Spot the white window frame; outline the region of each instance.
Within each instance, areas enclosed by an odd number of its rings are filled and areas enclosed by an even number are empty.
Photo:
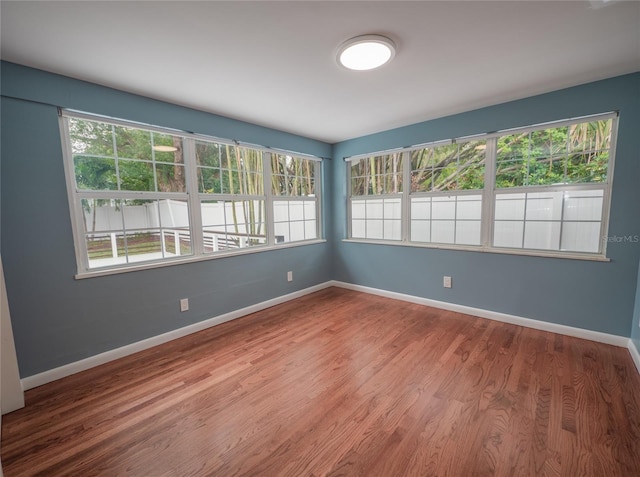
[[[381,241],[396,244],[406,241],[408,236],[407,222],[408,212],[406,199],[408,192],[406,185],[406,178],[407,168],[410,168],[408,151],[402,151],[402,173],[403,177],[402,186],[402,191],[397,193],[371,194],[355,196],[352,195],[351,180],[351,166],[350,162],[357,160],[366,159],[375,156],[385,156],[400,152],[399,150],[391,150],[376,154],[361,155],[350,157],[348,162],[347,173],[348,204],[347,211],[348,222],[347,227],[348,233],[348,237],[352,237],[352,225],[353,221],[352,214],[352,205],[354,200],[365,200],[370,199],[375,200],[396,199],[400,198],[401,210],[401,239],[375,239],[357,238],[353,240],[362,240],[370,242]],[[383,231],[384,229],[384,221],[383,223]]]
[[[265,162],[265,180],[265,184],[269,184],[268,198],[265,207],[267,207],[271,216],[271,222],[274,226],[271,230],[273,231],[272,238],[274,244],[294,244],[311,240],[318,240],[321,236],[322,230],[320,217],[322,216],[321,209],[320,193],[321,181],[321,163],[311,158],[289,153],[273,153],[279,155],[290,156],[295,159],[299,159],[312,160],[314,169],[314,195],[298,195],[276,195],[271,188],[273,171],[270,166],[271,162],[271,155],[265,159],[269,165]],[[281,242],[277,242],[277,236],[275,233],[275,223],[286,223],[282,221],[275,222],[274,211],[274,206],[276,202],[313,202],[315,206],[315,229],[314,233],[316,238]],[[303,206],[303,223],[307,221]],[[291,230],[291,223],[296,221],[289,220],[289,230]]]
[[[347,167],[347,237],[345,241],[459,250],[589,260],[608,261],[606,254],[607,241],[603,239],[608,231],[614,171],[618,124],[618,112],[608,112],[498,131],[490,133],[437,141],[413,146],[344,157]],[[499,138],[506,135],[520,134],[539,130],[612,119],[610,146],[606,181],[598,183],[586,183],[500,188],[496,188],[497,143]],[[494,221],[496,197],[501,194],[568,191],[584,191],[587,190],[603,190],[602,216],[600,222],[600,243],[598,252],[581,252],[561,250],[499,247],[493,245],[495,220]],[[384,155],[400,151],[404,152],[403,160],[404,167],[402,201],[402,240],[395,240],[352,238],[352,199],[364,196],[352,196],[351,183],[351,162],[365,158]],[[410,151],[471,140],[486,140],[485,180],[483,189],[469,190],[455,190],[448,192],[411,192],[409,186],[411,178]],[[411,223],[411,197],[461,196],[467,194],[482,195],[481,230],[481,245],[463,245],[447,243],[423,242],[411,241],[410,233]]]
[[[200,261],[290,247],[326,242],[322,235],[321,191],[322,187],[322,158],[316,156],[203,135],[71,110],[59,109],[59,126],[61,137],[66,181],[77,268],[76,278],[79,279],[168,266],[187,262]],[[68,122],[70,118],[74,118],[170,135],[182,138],[185,180],[185,192],[163,192],[100,190],[90,191],[77,189]],[[89,268],[89,259],[83,223],[83,212],[81,201],[86,198],[111,199],[119,200],[124,199],[157,200],[172,199],[186,201],[189,209],[189,226],[191,245],[191,253],[187,255],[101,267]],[[263,163],[263,180],[264,194],[259,197],[265,204],[266,243],[262,245],[215,252],[204,252],[202,220],[200,203],[207,200],[255,200],[257,196],[234,194],[214,194],[200,193],[198,189],[197,168],[195,146],[197,141],[236,145],[261,151]],[[316,201],[316,239],[275,243],[273,209],[274,196],[271,189],[271,153],[283,154],[314,161],[315,197],[304,199]]]

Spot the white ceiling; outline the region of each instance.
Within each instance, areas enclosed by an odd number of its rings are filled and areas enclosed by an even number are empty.
[[[536,94],[640,70],[640,3],[605,0],[584,1],[436,2],[363,1],[233,2],[25,2],[1,1],[1,59],[333,143],[342,140]],[[385,34],[396,42],[397,52],[392,63],[372,72],[351,72],[336,65],[336,50],[346,38],[369,33]]]

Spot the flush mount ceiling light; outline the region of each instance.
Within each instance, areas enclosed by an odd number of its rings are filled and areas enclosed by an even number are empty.
[[[348,40],[340,46],[337,57],[338,63],[349,69],[361,71],[375,69],[389,62],[395,56],[395,45],[389,38],[379,35],[363,35],[352,38]]]
[[[158,145],[154,145],[152,149],[158,152],[176,152],[179,148],[172,146]]]

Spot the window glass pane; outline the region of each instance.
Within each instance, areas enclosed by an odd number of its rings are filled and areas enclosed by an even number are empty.
[[[275,243],[283,243],[287,241],[286,239],[290,236],[289,226],[289,222],[282,223],[274,223],[275,237]]]
[[[175,164],[156,164],[156,175],[158,191],[163,192],[186,192],[185,174],[183,165]]]
[[[97,122],[76,118],[69,118],[69,136],[72,154],[103,156],[114,157],[113,147],[114,141],[112,126],[109,124]]]
[[[456,197],[434,197],[432,200],[432,219],[455,219],[456,203]]]
[[[411,240],[417,242],[430,242],[430,226],[431,222],[426,220],[411,220]]]
[[[370,157],[352,161],[351,164],[351,196],[364,195],[371,195],[396,194],[402,192],[402,153],[395,153],[386,155]]]
[[[519,187],[526,185],[528,166],[525,160],[514,160],[512,161],[501,161],[496,164],[496,188]]]
[[[567,142],[567,137],[568,127],[558,127],[534,131],[529,134],[529,158],[544,158],[561,157],[566,154]]]
[[[274,220],[276,239],[276,243],[304,240],[317,239],[315,207],[316,204],[314,200],[285,200],[279,199],[274,201]],[[362,209],[364,212],[364,203]]]
[[[263,155],[262,151],[234,145],[200,142],[196,142],[196,161],[198,165],[198,175],[199,191],[205,193],[216,193],[246,195],[264,195],[263,172]]]
[[[316,220],[307,220],[304,222],[305,232],[305,239],[307,240],[316,239],[317,237],[317,225]]]
[[[524,248],[534,249],[555,250],[559,250],[560,230],[561,226],[560,222],[540,221],[527,221],[525,225]]]
[[[367,219],[375,219],[377,218],[382,219],[384,216],[384,206],[383,208],[384,201],[381,199],[371,199],[366,202],[366,215]]]
[[[352,227],[351,234],[353,238],[366,238],[366,220],[354,219],[352,222]]]
[[[609,158],[609,151],[598,151],[600,152],[578,153],[573,153],[568,158],[567,173],[566,182],[571,183],[599,183],[606,182]]]
[[[556,157],[540,158],[531,158],[528,162],[528,174],[527,185],[531,186],[538,185],[555,185],[565,183],[565,156],[554,156]]]
[[[352,218],[357,219],[362,219],[366,218],[366,201],[362,200],[357,200],[353,199],[351,203],[352,203]]]
[[[598,121],[581,123],[572,125],[568,127],[569,141],[569,152],[592,152],[609,150],[611,145],[612,119]]]
[[[523,242],[524,221],[508,221],[496,220],[494,227],[494,236],[493,245],[496,247],[522,248]]]
[[[562,240],[561,249],[571,251],[594,253],[599,253],[601,244],[604,239],[600,236],[601,222],[564,222],[562,230]]]
[[[456,234],[455,243],[463,245],[480,245],[481,241],[481,224],[480,220],[458,220],[456,223]]]
[[[564,197],[564,220],[600,221],[602,216],[603,200],[603,190],[594,190],[592,191],[581,191],[565,192]]]
[[[480,220],[482,211],[482,196],[472,195],[474,196],[458,196],[456,206],[456,218],[459,220]]]
[[[165,257],[174,256],[189,255],[192,253],[190,233],[188,229],[168,229],[164,228],[162,233],[165,249]]]
[[[316,219],[317,212],[316,201],[310,201],[308,200],[303,202],[304,206],[304,215],[306,220],[312,219]]]
[[[134,159],[152,161],[151,132],[139,129],[115,125],[113,128],[116,145],[116,154],[119,159]]]
[[[373,239],[384,239],[384,221],[380,219],[372,219],[367,221],[366,227],[366,238]]]
[[[401,219],[401,198],[392,198],[394,199],[388,198],[390,199],[384,199],[383,212],[385,219]]]
[[[163,259],[161,235],[159,229],[150,229],[148,230],[143,230],[127,231],[125,234],[125,250],[127,258],[127,262],[131,263],[152,260]]]
[[[528,193],[526,197],[526,220],[560,220],[562,212],[562,203],[564,192],[562,191],[553,191],[555,192],[532,193]]]
[[[431,198],[421,198],[412,197],[411,200],[411,219],[430,219],[431,215]]]
[[[285,222],[289,221],[289,206],[288,201],[274,201],[273,205],[274,211],[274,222]]]
[[[288,241],[300,241],[305,239],[304,232],[304,221],[297,221],[295,222],[290,222],[290,236]]]
[[[157,228],[161,227],[158,208],[158,200],[123,200],[122,203],[125,228],[129,230],[134,229],[138,229]]]
[[[451,220],[433,220],[431,226],[431,234],[432,242],[437,243],[449,243],[453,244],[455,241],[455,221]]]
[[[297,221],[304,220],[304,201],[288,201],[289,205],[289,219],[292,221]]]
[[[196,141],[195,147],[196,153],[196,162],[198,166],[205,166],[217,168],[220,168],[221,164],[221,158],[224,156],[230,155],[232,150],[232,146],[215,143]]]
[[[174,136],[153,132],[152,134],[153,144],[152,148],[155,162],[158,162],[174,164],[184,164],[183,149],[183,142],[181,137]]]
[[[124,245],[124,232],[117,232],[85,235],[86,246],[88,253],[89,268],[95,268],[127,263]]]
[[[495,211],[495,220],[524,220],[525,200],[526,194],[496,194]]]
[[[384,220],[384,239],[391,240],[401,240],[401,220]]]
[[[208,193],[213,194],[218,193],[222,193],[222,185],[220,173],[220,169],[208,168],[204,168],[200,167],[202,168],[198,168],[198,188],[199,192],[204,193]]]
[[[118,164],[120,179],[120,189],[128,191],[147,191],[151,192],[156,190],[153,164],[150,162],[118,159]]]
[[[498,138],[496,156],[497,163],[506,162],[520,162],[525,160],[529,157],[530,142],[529,133],[519,133],[517,134],[502,136]]]
[[[81,204],[83,215],[83,228],[86,233],[93,234],[94,232],[113,231],[121,231],[123,227],[122,206],[119,200],[107,199],[82,199]]]
[[[115,162],[114,158],[106,158],[86,156],[74,156],[74,166],[76,183],[79,190],[117,190],[118,185]]]
[[[300,158],[292,156],[279,154],[272,154],[271,160],[272,170],[272,191],[274,195],[305,196],[307,197],[315,195],[315,163],[313,160]]]
[[[163,200],[159,200],[159,206],[161,221],[163,227],[178,228],[188,228],[189,224],[189,215],[188,204],[186,200],[174,200],[165,199]]]
[[[486,141],[471,141],[427,148],[420,150],[412,151],[411,155],[412,183],[412,192],[422,192],[452,190],[482,189],[484,185],[484,167],[486,148]]]
[[[203,227],[203,235],[205,252],[213,252],[261,245],[266,243],[266,232],[264,220],[264,200],[221,201],[207,200],[201,202],[201,215]]]

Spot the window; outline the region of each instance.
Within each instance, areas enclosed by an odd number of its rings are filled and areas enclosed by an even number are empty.
[[[319,204],[316,192],[319,162],[284,154],[271,154],[271,178],[275,239],[276,243],[301,241],[317,239],[319,235],[318,224]]]
[[[351,233],[354,238],[393,240],[401,240],[401,228],[403,177],[403,158],[401,153],[392,154],[359,159],[351,162]]]
[[[460,143],[428,147],[411,151],[411,177],[410,240],[416,242],[452,244],[481,245],[481,235],[482,190],[484,185],[484,178],[486,141],[468,141]]]
[[[141,262],[157,263],[242,252],[260,247],[267,248],[290,242],[303,242],[320,239],[320,205],[319,200],[320,160],[181,132],[94,117],[79,113],[65,111],[61,118],[70,205],[72,214],[79,274],[97,270],[139,266]]]
[[[443,141],[386,154],[349,158],[350,194],[350,239],[392,240],[404,243],[485,250],[537,253],[565,256],[605,256],[603,236],[606,232],[617,121],[617,115],[613,113],[461,139]],[[410,184],[410,188],[402,188],[403,183]]]
[[[199,141],[195,142],[198,185],[200,196],[199,206],[202,225],[203,249],[204,253],[213,253],[217,251],[259,246],[267,244],[263,164],[265,152],[233,144]]]
[[[497,137],[494,235],[492,244],[497,247],[594,253],[600,253],[602,245],[605,198],[608,194],[608,170],[610,159],[613,119],[591,121],[506,135]]]

